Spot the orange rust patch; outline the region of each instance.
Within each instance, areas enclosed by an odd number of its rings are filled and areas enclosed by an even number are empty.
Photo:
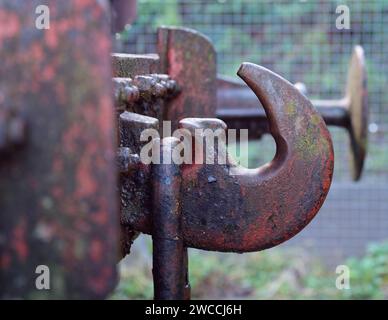
[[[0,44],[6,39],[15,37],[19,32],[21,27],[19,19],[19,17],[15,14],[11,12],[3,10],[0,9],[0,26],[1,24],[0,33]]]
[[[11,246],[15,251],[20,261],[24,262],[26,259],[28,255],[28,249],[26,235],[26,223],[24,219],[15,227],[13,231],[12,242]]]

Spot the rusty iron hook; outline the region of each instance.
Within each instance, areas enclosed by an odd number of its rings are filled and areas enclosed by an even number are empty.
[[[238,166],[230,158],[225,165],[193,164],[184,165],[182,176],[182,192],[183,232],[186,246],[209,250],[240,252],[257,251],[272,247],[286,241],[304,228],[312,219],[321,207],[328,192],[332,178],[334,159],[331,137],[322,118],[314,109],[308,99],[304,96],[290,83],[266,68],[250,63],[243,63],[239,70],[238,74],[254,92],[262,103],[269,121],[270,131],[275,140],[277,147],[276,155],[272,161],[256,169],[249,169]],[[219,119],[210,119],[188,118],[180,121],[180,127],[188,130],[193,133],[195,129],[212,127],[226,129],[226,125]]]

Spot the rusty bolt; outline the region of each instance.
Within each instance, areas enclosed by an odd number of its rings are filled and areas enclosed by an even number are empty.
[[[115,104],[118,109],[123,111],[126,105],[135,103],[142,99],[148,101],[159,98],[167,99],[176,95],[179,91],[178,84],[167,75],[161,74],[151,74],[149,75],[143,75],[135,76],[134,79],[128,78],[113,78],[114,94]]]
[[[133,80],[130,78],[113,78],[114,96],[115,104],[117,108],[126,109],[122,107],[128,104],[133,103],[139,99],[140,95],[138,87],[134,85]]]
[[[170,79],[168,75],[151,74],[149,75],[139,75],[134,78],[134,83],[138,86],[140,93],[146,97],[152,96],[158,98],[168,98],[168,95],[172,95],[178,93],[179,89],[175,81]]]

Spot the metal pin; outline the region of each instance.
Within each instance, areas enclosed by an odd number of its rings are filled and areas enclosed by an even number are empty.
[[[153,220],[152,225],[153,253],[153,263],[154,297],[157,300],[183,300],[187,295],[186,285],[187,267],[186,249],[184,245],[182,231],[182,216],[180,196],[180,191],[182,178],[180,168],[180,166],[172,161],[168,164],[163,163],[167,158],[171,157],[173,148],[180,142],[178,139],[170,137],[163,139],[160,145],[161,155],[161,164],[154,164],[152,169],[153,179]]]

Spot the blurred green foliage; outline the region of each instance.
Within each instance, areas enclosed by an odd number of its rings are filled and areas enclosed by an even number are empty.
[[[348,61],[353,46],[360,43],[364,46],[368,59],[369,79],[373,92],[381,92],[387,85],[388,66],[381,47],[384,43],[388,43],[388,33],[384,31],[384,16],[388,14],[388,2],[383,0],[369,1],[348,0],[284,1],[225,0],[221,1],[175,0],[139,0],[137,22],[121,34],[130,51],[141,53],[154,51],[155,39],[147,38],[154,34],[159,25],[182,25],[199,30],[211,38],[217,50],[219,71],[225,74],[233,75],[242,61],[250,61],[264,65],[281,74],[292,81],[302,81],[307,82],[311,95],[329,95],[342,93],[343,86],[338,86],[338,80],[345,80]],[[338,15],[334,12],[340,3],[350,7],[351,30],[336,30],[335,21]]]
[[[289,250],[273,249],[269,251],[241,255],[233,254],[218,254],[194,250],[190,250],[190,279],[193,299],[229,298],[244,299],[388,299],[388,243],[371,244],[363,257],[348,259],[345,263],[350,269],[350,289],[338,290],[335,285],[337,276],[336,268],[324,266],[318,261],[314,261],[306,252],[299,250]],[[153,294],[151,270],[144,268],[131,268],[123,267],[122,276],[120,283],[111,299],[152,299]]]

